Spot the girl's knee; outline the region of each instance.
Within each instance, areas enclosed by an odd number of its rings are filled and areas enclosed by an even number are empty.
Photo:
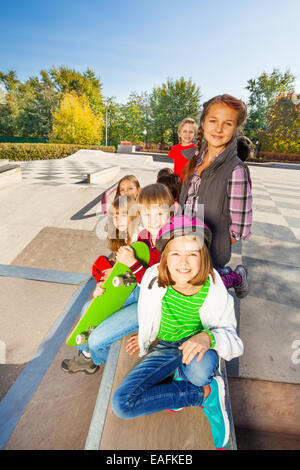
[[[218,363],[218,357],[217,353],[213,350],[209,350],[202,358],[199,362],[194,358],[190,365],[182,366],[183,372],[186,377],[193,385],[198,386],[203,386],[207,385],[212,381],[214,373],[217,367]]]
[[[129,414],[129,408],[127,404],[126,403],[126,394],[122,391],[122,387],[119,387],[114,393],[112,397],[112,409],[114,413],[118,418],[123,419],[130,419],[131,416]]]
[[[99,349],[99,346],[101,343],[99,336],[101,337],[101,334],[96,334],[100,332],[93,331],[90,335],[88,339],[89,350],[96,351]]]

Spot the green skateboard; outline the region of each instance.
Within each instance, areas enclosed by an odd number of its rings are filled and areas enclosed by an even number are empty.
[[[109,276],[102,286],[105,291],[102,295],[95,298],[90,305],[66,340],[66,344],[70,346],[76,346],[87,343],[89,334],[102,322],[111,315],[120,309],[135,287],[137,283],[135,277],[127,266],[119,262],[114,265]],[[142,242],[134,242],[131,246],[134,250],[135,256],[146,268],[149,264],[150,254],[148,246]]]

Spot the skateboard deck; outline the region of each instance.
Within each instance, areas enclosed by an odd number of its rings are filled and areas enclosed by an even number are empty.
[[[109,276],[102,286],[105,291],[102,295],[95,298],[70,334],[65,343],[70,346],[77,346],[81,344],[87,343],[89,334],[102,322],[111,315],[120,309],[137,284],[134,276],[128,267],[124,264],[118,262],[114,266]],[[146,268],[149,264],[150,254],[148,246],[143,242],[134,242],[131,246],[135,252],[135,256]]]

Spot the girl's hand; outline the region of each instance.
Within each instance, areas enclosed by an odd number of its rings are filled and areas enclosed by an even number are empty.
[[[118,253],[117,251],[116,258],[117,262],[121,262],[121,263],[126,265],[129,267],[136,263],[138,261],[135,257],[133,248],[128,245],[119,248]]]
[[[199,363],[203,356],[210,348],[211,344],[211,340],[208,334],[203,332],[194,336],[188,340],[183,343],[179,348],[183,352],[182,363],[189,365],[197,354],[198,354],[196,361]]]
[[[102,285],[107,279],[111,272],[113,268],[110,268],[103,271],[103,273],[104,275],[100,284]]]
[[[139,352],[138,338],[138,334],[133,335],[130,339],[128,339],[126,347],[126,351],[131,357],[134,353]]]
[[[101,295],[105,292],[105,289],[102,288],[102,283],[98,283],[94,290],[92,296],[93,294],[93,298],[95,298]]]

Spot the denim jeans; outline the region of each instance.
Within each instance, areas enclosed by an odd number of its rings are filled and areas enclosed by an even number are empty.
[[[137,285],[125,302],[122,308],[103,321],[91,334],[88,339],[88,343],[76,347],[81,351],[84,350],[90,352],[94,364],[100,365],[106,362],[110,346],[113,342],[129,334],[138,330],[137,304],[139,293],[139,288]],[[81,313],[81,317],[85,311],[92,301],[92,299],[83,306]]]
[[[129,419],[144,415],[155,413],[167,409],[171,409],[192,406],[201,406],[203,399],[203,385],[209,384],[213,377],[214,370],[218,367],[218,354],[213,350],[209,350],[198,363],[195,357],[190,365],[182,365],[182,352],[177,348],[189,338],[186,338],[176,342],[168,342],[160,340],[150,353],[144,357],[140,363],[130,372],[118,388],[114,393],[112,399],[112,408],[115,414],[120,418]],[[182,366],[182,373],[183,381],[173,381],[170,383],[161,383],[175,371],[178,366]]]

